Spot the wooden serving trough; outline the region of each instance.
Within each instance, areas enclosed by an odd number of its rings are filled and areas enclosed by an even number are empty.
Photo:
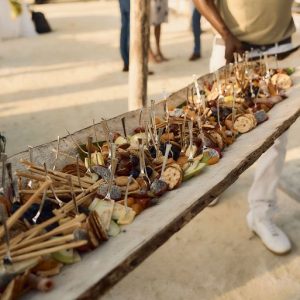
[[[269,120],[248,133],[240,136],[234,144],[225,150],[223,158],[215,165],[207,167],[200,175],[182,184],[179,189],[168,192],[159,199],[159,204],[146,210],[130,225],[126,227],[126,232],[119,234],[116,238],[112,238],[97,249],[83,256],[81,262],[64,268],[60,275],[54,277],[55,287],[50,293],[43,294],[39,293],[28,293],[23,299],[39,300],[58,299],[62,300],[77,299],[95,299],[116,283],[123,277],[136,267],[146,258],[186,224],[214,199],[224,191],[273,144],[275,140],[293,124],[300,115],[300,70],[298,69],[293,75],[294,86],[287,92],[288,98],[274,107],[268,114]],[[132,111],[107,121],[110,130],[122,132],[121,118],[126,116],[127,131],[129,132],[138,126],[140,111]],[[52,150],[56,148],[55,141],[34,148],[34,158],[37,163],[42,163],[46,162],[49,167],[53,165],[55,154]],[[89,135],[94,136],[93,126],[74,133],[74,138],[80,143],[85,143]],[[178,105],[185,101],[186,95],[186,87],[170,96],[168,100],[170,104]],[[74,155],[76,150],[69,137],[61,139],[60,151]],[[23,152],[10,158],[15,168],[22,169],[18,161],[22,158],[28,159],[28,152]],[[103,132],[100,122],[96,127],[98,134],[98,138],[103,139]],[[158,114],[163,112],[163,102],[156,105]],[[64,159],[69,160],[61,155],[60,159],[57,164],[59,168],[62,164]],[[207,75],[203,79],[210,80],[212,75]]]

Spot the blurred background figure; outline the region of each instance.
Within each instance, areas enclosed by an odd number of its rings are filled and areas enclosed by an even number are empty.
[[[149,53],[150,57],[150,61],[151,60],[158,63],[164,61],[168,61],[168,60],[162,53],[160,46],[161,28],[161,24],[168,21],[168,0],[151,0],[151,23],[154,27],[154,32],[156,49],[156,53],[155,54],[150,45],[150,49]]]
[[[34,36],[37,34],[35,30],[34,25],[31,19],[31,14],[27,6],[24,1],[0,0],[0,39],[7,39],[21,37],[29,37]]]
[[[194,38],[194,49],[192,54],[190,58],[189,59],[190,61],[194,61],[200,59],[201,57],[201,37],[200,39],[201,33],[201,16],[200,12],[196,9],[194,5],[193,4],[192,21],[192,30]]]
[[[128,72],[129,68],[129,46],[130,26],[130,0],[119,0],[121,15],[121,24],[120,45],[120,50],[124,65],[123,68],[123,72]]]

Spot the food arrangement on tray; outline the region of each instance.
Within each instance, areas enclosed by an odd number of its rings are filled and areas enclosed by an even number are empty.
[[[275,105],[286,98],[285,91],[293,85],[287,70],[269,68],[266,60],[258,62],[249,62],[246,55],[244,61],[230,65],[214,74],[215,79],[209,82],[194,80],[192,88],[187,89],[186,102],[179,107],[172,107],[166,100],[164,116],[158,118],[153,100],[150,108],[141,110],[139,125],[129,136],[126,129],[126,118],[122,118],[123,132],[112,132],[104,119],[102,123],[105,139],[98,141],[96,128],[94,128],[94,137],[88,137],[85,145],[81,145],[69,134],[78,150],[77,157],[69,156],[73,161],[58,169],[56,162],[59,156],[69,155],[60,151],[60,139],[57,140],[56,158],[51,166],[37,164],[34,160],[33,149],[28,147],[28,160],[21,160],[27,171],[18,170],[12,175],[12,165],[6,162],[5,146],[6,138],[0,135],[2,174],[0,193],[0,237],[2,241],[0,248],[1,263],[0,268],[0,289],[1,299],[16,299],[30,289],[48,291],[54,286],[51,277],[61,272],[63,265],[78,262],[81,254],[93,250],[111,238],[116,236],[144,210],[156,204],[164,193],[177,188],[185,181],[201,173],[206,166],[216,164],[221,159],[223,150],[234,142],[240,134],[246,133],[268,119],[267,112]]]

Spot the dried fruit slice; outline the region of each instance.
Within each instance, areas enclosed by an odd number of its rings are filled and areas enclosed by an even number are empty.
[[[218,148],[222,150],[224,147],[224,143],[222,137],[219,133],[215,131],[211,131],[210,133],[209,131],[209,135],[212,137],[213,141],[215,141],[218,146]]]
[[[210,165],[214,164],[218,162],[220,158],[219,152],[216,149],[212,148],[206,148],[203,152],[203,157],[201,161],[202,163],[206,163],[206,164]]]
[[[240,133],[245,133],[253,129],[253,121],[249,118],[244,116],[240,116],[238,117],[237,117],[234,123],[234,129],[238,131]]]
[[[262,123],[268,119],[268,115],[267,114],[264,110],[259,110],[261,111],[257,111],[255,114],[255,117],[257,121],[258,124]]]
[[[182,172],[175,167],[171,166],[166,168],[162,175],[162,179],[168,184],[169,190],[171,190],[177,187],[181,184],[182,180]]]
[[[199,174],[206,165],[205,163],[202,163],[198,161],[195,161],[192,165],[188,167],[184,174],[183,181],[185,181]]]
[[[282,73],[278,73],[274,75],[273,75],[271,79],[272,84],[276,86],[280,89],[284,89],[285,90],[289,89],[292,85],[292,81],[290,77],[286,74]]]
[[[155,196],[160,196],[165,193],[168,189],[168,187],[167,183],[162,180],[158,179],[155,179],[152,183],[150,187],[150,192]]]

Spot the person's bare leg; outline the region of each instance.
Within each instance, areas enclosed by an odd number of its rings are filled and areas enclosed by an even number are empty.
[[[161,60],[158,56],[157,58],[157,54],[155,54],[151,45],[151,41],[150,40],[149,47],[149,60],[150,62],[159,63],[161,62]],[[155,36],[155,26],[153,26],[153,31]],[[151,26],[150,28],[150,36],[151,34]]]
[[[159,25],[155,25],[154,28],[154,32],[156,44],[157,53],[157,57],[159,57],[161,61],[168,61],[168,59],[164,57],[164,56],[161,51],[160,44],[161,28],[161,24]]]
[[[149,45],[149,60],[150,62],[159,63],[160,61],[156,56],[152,49],[151,45]]]

